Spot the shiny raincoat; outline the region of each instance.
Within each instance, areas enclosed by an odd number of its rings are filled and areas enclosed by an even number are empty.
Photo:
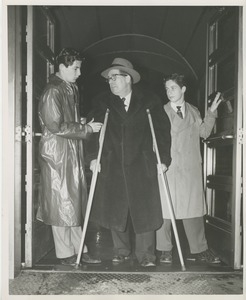
[[[149,109],[152,116],[155,132],[162,163],[169,165],[171,160],[170,153],[170,146],[171,142],[170,131],[170,123],[166,114],[163,109],[159,98],[149,91],[143,90],[133,86],[133,89],[129,108],[126,113],[124,106],[120,98],[107,91],[99,96],[95,100],[95,108],[88,117],[92,117],[97,121],[103,122],[104,116],[107,108],[110,109],[101,159],[101,170],[98,176],[90,218],[104,227],[119,231],[124,231],[126,227],[128,215],[130,215],[135,233],[142,233],[152,231],[158,229],[162,224],[161,204],[157,178],[157,162],[156,155],[153,150],[153,142],[146,109]],[[98,143],[97,135],[93,135],[87,146],[89,152],[87,158],[95,159],[92,154],[97,154]]]
[[[79,106],[78,89],[76,84],[70,84],[64,81],[55,75],[52,75],[40,99],[38,111],[42,132],[42,136],[39,145],[39,151],[40,155],[39,159],[41,171],[41,184],[39,198],[39,205],[37,218],[47,224],[57,226],[79,226],[82,222],[82,208],[85,209],[87,202],[87,190],[84,165],[83,149],[82,140],[88,137],[92,132],[92,128],[88,125],[83,125],[79,123]]]
[[[203,187],[202,166],[202,161],[200,149],[200,138],[207,138],[211,133],[217,116],[217,112],[212,113],[209,108],[203,121],[197,108],[186,102],[185,105],[185,116],[182,120],[173,109],[169,102],[164,107],[165,110],[171,122],[171,139],[172,137],[171,152],[172,162],[167,172],[166,172],[170,190],[175,216],[178,219],[201,217],[206,214],[206,206]],[[162,202],[163,218],[170,218],[168,207],[164,194],[161,195]]]

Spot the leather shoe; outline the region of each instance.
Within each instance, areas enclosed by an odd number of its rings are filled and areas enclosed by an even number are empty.
[[[152,267],[156,266],[155,262],[152,261],[147,258],[146,258],[141,262],[141,266],[144,267]]]
[[[123,263],[125,261],[130,259],[130,256],[119,255],[115,255],[112,260],[113,263]]]
[[[160,258],[160,263],[166,263],[171,264],[172,262],[172,251],[162,251]]]
[[[89,253],[83,253],[82,256],[82,262],[90,264],[99,264],[101,263],[101,259],[99,258],[95,258],[91,257]]]
[[[208,249],[200,253],[194,254],[190,254],[186,259],[190,261],[203,262],[211,264],[217,264],[221,263],[221,261],[219,257],[210,249]]]
[[[64,265],[73,265],[71,266],[75,265],[77,259],[77,255],[74,255],[72,256],[60,259],[61,264]]]

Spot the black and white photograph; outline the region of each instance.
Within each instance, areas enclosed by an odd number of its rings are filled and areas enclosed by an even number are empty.
[[[2,299],[34,299],[41,296],[51,296],[114,299],[123,296],[134,299],[204,297],[212,299],[245,299],[246,292],[245,251],[245,151],[245,70],[246,20],[245,1],[199,1],[195,2],[175,1],[70,1],[5,1],[2,5],[2,131],[1,135],[2,149],[2,229],[1,234],[2,282]]]

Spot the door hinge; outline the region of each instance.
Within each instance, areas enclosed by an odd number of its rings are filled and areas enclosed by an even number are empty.
[[[29,27],[30,26],[26,25],[26,43],[28,43],[29,35],[30,35],[29,30],[28,26]]]
[[[238,131],[238,142],[240,145],[243,144],[243,137],[244,139],[243,132],[243,128],[239,128]]]
[[[25,78],[25,84],[26,82],[25,87],[25,92],[28,93],[28,75],[26,75]]]
[[[25,142],[31,142],[31,127],[28,125],[26,125],[24,129],[25,133]]]
[[[23,136],[24,138],[25,136],[25,142],[30,142],[31,140],[31,127],[28,125],[24,126],[26,127],[18,126],[16,127],[15,138],[15,140],[21,142]],[[42,133],[35,133],[34,135],[35,137],[38,136],[42,136]]]
[[[23,138],[21,137],[26,135],[25,131],[24,131],[22,126],[17,126],[15,132],[15,141],[21,142],[22,139]]]
[[[28,188],[27,175],[26,173],[25,175],[25,192],[27,192]]]

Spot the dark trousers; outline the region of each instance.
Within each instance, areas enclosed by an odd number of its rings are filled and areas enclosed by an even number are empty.
[[[155,253],[155,231],[149,231],[151,232],[147,232],[138,234],[135,233],[135,254],[140,264],[147,257],[149,260],[154,262],[156,258]],[[120,255],[129,256],[132,251],[131,241],[130,234],[130,229],[129,220],[127,223],[126,229],[124,232],[114,231],[116,230],[111,230],[114,247],[114,254],[116,255]]]

